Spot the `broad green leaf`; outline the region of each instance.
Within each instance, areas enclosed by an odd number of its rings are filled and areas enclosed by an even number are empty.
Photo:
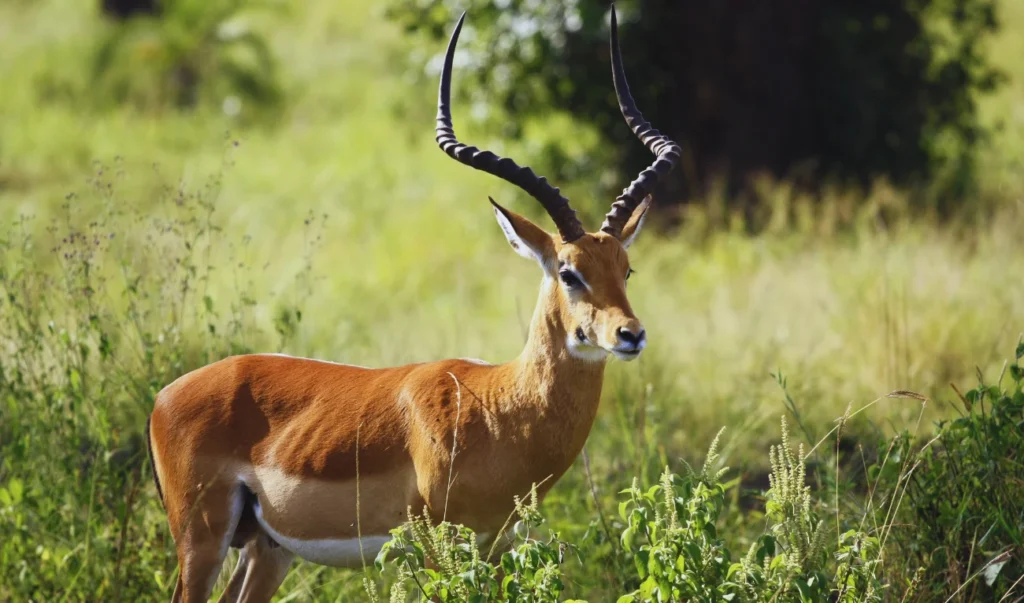
[[[657,587],[657,583],[653,577],[648,577],[641,585],[639,591],[643,601],[649,601],[652,599]]]
[[[648,561],[648,569],[652,575],[659,575],[663,572],[663,567],[658,554],[652,554]]]
[[[18,478],[12,478],[8,484],[8,489],[14,504],[18,504],[22,500],[23,494],[23,483]]]
[[[628,550],[632,550],[635,534],[635,530],[632,526],[627,528],[622,532],[621,537],[621,542],[624,548]]]
[[[634,563],[640,578],[644,578],[648,577],[648,564],[647,562],[650,554],[649,550],[644,549],[637,552],[634,558]]]

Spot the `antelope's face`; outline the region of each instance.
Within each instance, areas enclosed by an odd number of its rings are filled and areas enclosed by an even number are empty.
[[[547,293],[555,300],[553,311],[558,313],[559,322],[564,330],[567,348],[573,356],[587,360],[603,360],[609,353],[625,361],[636,359],[646,346],[647,334],[641,322],[634,313],[628,301],[626,283],[632,271],[627,250],[639,231],[649,205],[645,201],[634,212],[618,236],[605,232],[587,233],[567,243],[549,234],[525,218],[494,204],[496,217],[511,246],[521,255],[536,260],[545,272]]]
[[[626,283],[631,271],[627,249],[639,231],[650,203],[650,194],[658,180],[678,163],[681,152],[680,146],[654,128],[643,118],[630,93],[623,68],[617,33],[617,17],[613,6],[610,15],[612,80],[621,111],[629,127],[656,157],[654,163],[629,184],[616,199],[597,233],[586,233],[566,197],[555,187],[526,167],[519,166],[514,161],[460,142],[455,134],[450,111],[451,78],[456,46],[465,17],[461,17],[451,36],[441,75],[435,133],[438,145],[447,154],[461,163],[497,176],[521,188],[535,198],[552,218],[558,230],[558,238],[554,237],[525,218],[503,208],[492,201],[498,221],[510,244],[519,254],[538,261],[547,276],[545,286],[555,303],[546,309],[558,316],[570,355],[589,360],[603,360],[609,353],[625,360],[637,358],[646,345],[646,331],[631,309],[626,293]]]
[[[586,234],[576,241],[558,246],[556,276],[562,312],[562,322],[567,332],[567,347],[574,356],[589,359],[600,359],[610,353],[623,360],[631,360],[638,357],[646,345],[646,333],[642,324],[633,312],[627,297],[626,284],[632,270],[625,246],[616,238],[606,233]]]

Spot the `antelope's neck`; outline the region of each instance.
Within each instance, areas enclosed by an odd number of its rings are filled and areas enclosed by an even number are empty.
[[[531,323],[527,342],[521,355],[512,364],[516,379],[517,395],[513,398],[517,414],[528,414],[540,420],[532,422],[541,436],[574,459],[581,449],[592,426],[600,400],[605,364],[605,360],[586,360],[571,356],[567,343],[570,326],[564,324],[557,284],[553,279],[545,278]]]

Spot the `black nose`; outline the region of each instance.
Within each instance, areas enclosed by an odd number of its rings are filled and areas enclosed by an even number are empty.
[[[639,333],[634,333],[621,327],[617,329],[617,335],[619,340],[634,347],[639,346],[642,341],[644,341],[646,334],[645,330],[641,329]]]

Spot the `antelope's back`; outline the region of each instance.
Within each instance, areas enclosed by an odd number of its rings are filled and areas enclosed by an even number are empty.
[[[332,480],[343,480],[355,476],[355,450],[360,447],[360,471],[366,474],[393,464],[404,454],[405,431],[409,424],[395,400],[402,380],[411,367],[373,369],[281,355],[253,354],[226,358],[186,374],[164,388],[158,395],[151,418],[151,438],[164,464],[173,456],[177,461],[215,459],[222,465],[237,463],[253,466],[273,466],[287,473]]]

